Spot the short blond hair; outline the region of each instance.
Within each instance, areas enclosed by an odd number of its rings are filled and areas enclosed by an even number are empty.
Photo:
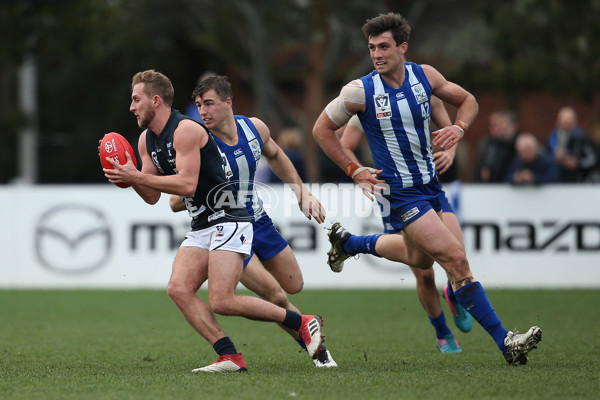
[[[149,97],[156,95],[158,95],[168,107],[172,107],[174,96],[174,89],[170,80],[167,76],[157,71],[150,69],[151,70],[142,71],[137,73],[133,76],[131,88],[133,92],[134,86],[139,83],[144,83],[144,87],[143,92]]]

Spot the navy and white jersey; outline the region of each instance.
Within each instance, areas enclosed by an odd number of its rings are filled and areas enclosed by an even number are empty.
[[[366,107],[365,111],[357,114],[360,120],[370,147],[375,168],[382,169],[381,178],[385,180],[392,191],[403,188],[425,185],[436,178],[436,174],[430,136],[431,106],[430,99],[433,90],[421,67],[415,63],[405,62],[405,79],[403,85],[397,89],[390,87],[375,70],[361,79],[365,91]]]
[[[228,171],[230,182],[238,193],[240,199],[245,198],[245,204],[252,221],[259,220],[264,214],[263,204],[255,189],[254,180],[256,171],[262,152],[263,142],[256,128],[248,117],[236,115],[234,117],[236,122],[238,137],[238,142],[234,145],[230,145],[213,135],[218,147],[227,159],[229,171]]]
[[[224,159],[212,135],[208,134],[208,142],[200,149],[201,159],[201,164],[196,191],[193,197],[183,199],[187,209],[192,219],[191,226],[193,230],[203,229],[222,222],[249,221],[248,213],[245,208],[236,208],[232,201],[221,201],[220,193],[237,196],[236,192],[227,181],[224,165]],[[171,114],[159,137],[149,128],[146,133],[146,145],[147,151],[161,175],[174,175],[178,173],[176,167],[176,153],[173,147],[173,135],[180,122],[185,119],[191,119],[176,110],[172,110]],[[200,124],[205,129],[209,132],[204,125]]]

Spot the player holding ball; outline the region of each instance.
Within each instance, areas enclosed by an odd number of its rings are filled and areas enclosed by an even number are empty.
[[[323,341],[321,317],[312,315],[301,315],[256,297],[236,295],[235,290],[243,271],[243,262],[250,254],[253,232],[248,213],[243,205],[238,208],[228,202],[219,202],[217,197],[209,195],[212,189],[219,187],[221,193],[238,196],[227,180],[222,158],[215,141],[204,126],[173,109],[174,90],[169,78],[157,71],[147,70],[133,75],[130,111],[137,117],[139,127],[144,129],[139,138],[138,149],[142,162],[141,172],[137,169],[130,154],[126,155],[127,162],[123,165],[109,157],[105,158],[113,167],[102,169],[111,184],[130,184],[141,198],[149,204],[157,204],[162,192],[185,197],[186,208],[192,217],[191,228],[176,255],[167,292],[192,327],[212,345],[219,356],[214,363],[194,370],[206,372],[247,371],[245,361],[232,342],[217,323],[214,314],[242,316],[249,319],[276,322],[297,331],[306,344],[308,353],[313,359],[317,357]],[[210,277],[208,305],[195,293]]]

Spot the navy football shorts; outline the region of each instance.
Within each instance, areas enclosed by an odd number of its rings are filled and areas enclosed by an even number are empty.
[[[245,267],[254,253],[262,262],[270,259],[282,251],[288,244],[287,242],[277,230],[274,225],[270,217],[265,212],[259,220],[252,222],[254,232],[251,256],[243,262]]]

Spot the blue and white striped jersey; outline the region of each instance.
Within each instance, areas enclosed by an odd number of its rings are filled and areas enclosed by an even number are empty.
[[[436,174],[430,136],[431,105],[430,99],[433,90],[421,67],[415,63],[405,62],[405,79],[403,85],[397,89],[390,87],[375,70],[361,79],[365,90],[366,108],[364,112],[357,114],[360,120],[370,147],[375,167],[383,170],[381,177],[389,184],[392,191],[403,188],[424,185],[435,179]]]
[[[253,222],[259,219],[264,213],[262,200],[258,196],[255,190],[254,181],[256,169],[261,156],[263,142],[256,128],[248,117],[235,115],[238,135],[238,143],[234,145],[229,145],[214,135],[213,136],[220,150],[227,160],[225,167],[227,176],[230,182],[238,192],[238,198],[245,200],[246,208]]]

